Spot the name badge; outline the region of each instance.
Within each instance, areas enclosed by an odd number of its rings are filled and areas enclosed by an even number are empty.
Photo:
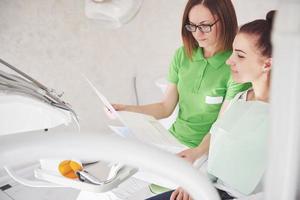
[[[207,104],[221,104],[223,101],[224,97],[222,96],[213,97],[211,96],[206,96],[205,101]]]

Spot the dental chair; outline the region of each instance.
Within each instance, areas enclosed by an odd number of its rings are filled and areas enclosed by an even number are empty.
[[[218,195],[213,187],[205,176],[200,174],[188,164],[175,156],[153,147],[136,141],[123,139],[109,136],[105,136],[92,133],[77,134],[60,132],[62,133],[43,134],[35,133],[24,133],[1,136],[0,146],[1,156],[0,167],[6,167],[10,165],[38,160],[42,157],[45,158],[62,158],[75,157],[80,159],[97,160],[102,160],[120,162],[138,168],[154,172],[161,176],[177,182],[185,188],[196,199],[219,199]],[[90,199],[102,199],[97,197],[97,193],[102,191],[90,190],[94,185],[88,185],[84,184],[75,186],[76,184],[63,187],[73,187],[81,190],[80,198],[84,193],[90,195]],[[56,187],[52,183],[39,181],[37,184],[50,187]],[[113,151],[110,146],[123,146]],[[178,171],[183,172],[178,174]],[[198,188],[201,184],[201,189]],[[24,154],[29,156],[25,157]],[[98,152],[93,154],[92,152]],[[16,157],[18,161],[16,162]]]

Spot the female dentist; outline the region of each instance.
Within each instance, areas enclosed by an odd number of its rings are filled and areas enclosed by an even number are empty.
[[[174,137],[181,143],[190,148],[198,146],[208,132],[218,116],[220,109],[225,109],[229,100],[233,98],[236,94],[249,88],[251,84],[237,84],[232,81],[229,67],[225,62],[231,54],[232,43],[237,31],[237,21],[235,11],[233,6],[231,0],[189,0],[186,5],[183,15],[181,33],[182,34],[183,46],[176,51],[170,65],[168,77],[169,83],[167,90],[164,97],[161,102],[152,104],[138,106],[134,105],[112,104],[117,111],[128,111],[137,112],[153,116],[157,119],[165,118],[171,115],[178,102],[179,106],[179,112],[176,120],[169,130]]]

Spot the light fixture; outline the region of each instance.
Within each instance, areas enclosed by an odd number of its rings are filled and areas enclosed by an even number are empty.
[[[85,0],[85,13],[88,18],[100,20],[100,23],[103,24],[103,27],[108,28],[118,28],[127,23],[136,15],[140,8],[143,0]]]

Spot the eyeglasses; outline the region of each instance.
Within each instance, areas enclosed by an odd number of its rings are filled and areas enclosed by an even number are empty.
[[[199,28],[197,29],[203,33],[208,33],[212,31],[212,27],[220,20],[216,20],[214,23],[210,24],[201,24],[197,25],[191,24],[186,24],[185,26],[186,30],[188,30],[190,32],[196,32],[196,29]]]

